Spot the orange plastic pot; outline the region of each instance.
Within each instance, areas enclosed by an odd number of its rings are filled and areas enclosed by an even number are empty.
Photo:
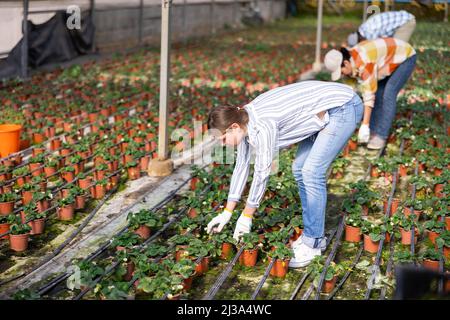
[[[145,240],[149,238],[151,234],[151,230],[148,226],[144,225],[142,225],[135,230],[134,229],[134,233],[138,235]]]
[[[9,231],[10,225],[11,224],[6,223],[4,224],[0,224],[0,234],[3,234]],[[1,238],[0,237],[0,241],[1,239],[5,239],[5,240],[9,239],[9,235],[6,235]]]
[[[337,276],[335,276],[330,280],[325,280],[322,288],[322,292],[325,293],[330,293],[334,288],[336,284],[337,278]]]
[[[277,259],[273,265],[271,269],[270,274],[272,276],[280,278],[284,278],[286,276],[290,259],[285,260],[281,260]],[[272,260],[269,256],[269,264]]]
[[[12,202],[6,202],[0,203],[0,215],[7,215],[13,212],[14,208],[14,201],[10,201]]]
[[[439,271],[439,261],[432,260],[426,259],[422,262],[422,264],[423,266],[430,269],[434,270]]]
[[[26,250],[28,246],[28,242],[29,236],[28,234],[21,234],[19,235],[10,235],[10,248],[15,251],[17,252],[21,252]]]
[[[222,250],[220,258],[224,260],[228,259],[229,258],[231,254],[233,249],[233,245],[229,243],[222,243]]]
[[[440,235],[437,232],[429,231],[428,232],[428,237],[433,244],[436,244],[436,238]]]
[[[346,225],[345,228],[345,241],[352,242],[360,242],[361,240],[361,230],[360,228]]]
[[[72,220],[74,216],[74,206],[72,205],[68,205],[60,208],[58,208],[57,214],[59,219],[65,221]]]
[[[258,254],[258,249],[253,249],[251,250],[244,250],[239,259],[240,264],[247,267],[251,267],[256,265]]]
[[[377,242],[372,241],[369,235],[364,235],[364,250],[370,253],[377,253],[379,246],[379,241]]]
[[[33,235],[38,235],[43,233],[45,228],[45,219],[43,218],[41,219],[37,219],[29,222],[28,224],[31,228],[30,234]]]
[[[0,126],[0,157],[6,157],[12,153],[20,151],[20,134],[22,127],[21,125],[11,124],[4,124]]]
[[[401,234],[401,243],[404,245],[410,245],[411,243],[411,234],[412,230],[405,230],[402,228],[400,228]],[[415,244],[417,239],[417,238],[415,235],[414,240]]]

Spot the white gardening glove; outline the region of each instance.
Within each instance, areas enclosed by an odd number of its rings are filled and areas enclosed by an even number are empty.
[[[370,136],[370,129],[368,125],[362,124],[360,127],[358,134],[358,143],[368,143]]]
[[[213,232],[221,232],[223,228],[229,221],[231,218],[232,214],[233,213],[224,208],[224,211],[215,217],[208,223],[207,228],[207,233],[210,234]]]
[[[238,242],[239,242],[239,238],[244,234],[248,233],[251,231],[252,223],[252,218],[242,215],[237,219],[235,230],[233,236],[233,238]]]

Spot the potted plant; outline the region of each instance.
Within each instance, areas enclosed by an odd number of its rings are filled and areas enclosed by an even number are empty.
[[[418,225],[416,221],[416,218],[414,214],[407,216],[401,214],[397,214],[398,220],[398,224],[400,228],[401,234],[401,243],[404,245],[410,245],[411,243],[412,232],[412,228],[415,227],[415,231],[414,240],[416,243],[417,239],[418,229]]]
[[[20,217],[16,216],[13,222],[11,222],[10,229],[10,248],[16,252],[20,252],[24,251],[28,248],[29,232],[31,229],[29,225],[22,223]]]
[[[301,235],[303,232],[304,225],[303,224],[303,218],[301,214],[297,214],[296,216],[292,218],[288,226],[288,227],[293,229],[293,233],[289,240],[292,242],[297,240]]]
[[[183,280],[183,289],[187,291],[191,288],[194,275],[196,270],[196,266],[194,262],[188,259],[184,259],[177,262],[171,265],[171,274],[179,275]],[[166,260],[163,262],[167,262],[171,260]]]
[[[268,253],[270,263],[274,259],[276,259],[271,269],[270,274],[275,277],[282,278],[286,276],[288,269],[289,262],[293,255],[292,250],[288,248],[281,241],[272,243],[272,249]]]
[[[10,225],[15,222],[15,220],[16,216],[14,214],[10,214],[8,215],[0,215],[0,234],[2,234],[7,233],[10,229]],[[9,239],[9,235],[6,235],[0,238],[5,240]]]
[[[9,192],[5,193],[0,193],[0,215],[7,215],[11,214],[14,210],[14,205],[18,197],[16,193],[14,192]]]
[[[423,211],[425,206],[424,204],[425,204],[423,200],[409,198],[403,203],[404,209],[403,211],[405,216],[409,216],[413,212],[417,219],[419,219]],[[410,209],[413,208],[413,210]]]
[[[44,165],[44,171],[46,178],[48,178],[55,175],[57,171],[58,165],[59,167],[60,160],[58,156],[53,156],[45,158]]]
[[[422,261],[422,265],[427,268],[437,271],[439,271],[439,262],[442,256],[442,254],[434,248],[428,248],[424,251],[423,251],[420,257]]]
[[[31,183],[26,183],[21,186],[22,199],[22,203],[25,205],[31,202],[32,200],[33,194],[38,191],[38,186]]]
[[[204,242],[199,239],[193,238],[189,243],[188,248],[187,246],[186,252],[187,256],[194,260],[201,258],[200,263],[196,267],[196,271],[198,275],[203,274],[208,271],[209,267],[209,263],[212,256],[218,256],[221,248],[216,248],[214,243],[208,241]]]
[[[243,235],[242,240],[244,248],[245,248],[242,253],[239,259],[240,264],[247,267],[252,267],[256,265],[258,254],[258,250],[262,245],[260,242],[260,237],[255,232],[251,232]]]
[[[446,230],[442,232],[438,238],[436,238],[436,244],[438,248],[443,249],[443,253],[446,260],[449,260],[450,258],[450,231]]]
[[[75,168],[71,166],[66,166],[60,170],[61,174],[61,176],[65,181],[69,183],[73,181],[75,177]]]
[[[94,261],[90,261],[82,260],[76,264],[77,269],[78,267],[79,272],[78,274],[74,273],[67,279],[67,286],[69,290],[79,289],[83,290],[86,288],[94,288],[95,282],[96,279],[104,274],[105,270],[101,267]]]
[[[69,195],[66,197],[58,200],[58,202],[57,215],[60,220],[67,221],[72,220],[74,216],[75,205],[74,204],[75,200],[73,196]]]
[[[350,162],[348,159],[342,158],[339,158],[335,159],[332,165],[332,173],[335,179],[341,179],[344,175],[345,168],[347,167]]]
[[[224,230],[220,233],[216,233],[212,235],[212,240],[216,247],[220,248],[221,253],[220,254],[220,259],[225,260],[229,259],[231,256],[233,252],[233,246],[235,243],[235,241],[232,236],[230,229],[225,229],[227,230]]]
[[[361,215],[361,207],[358,203],[352,207],[347,208],[345,219],[345,241],[352,242],[361,242],[361,229],[363,222]]]
[[[322,288],[320,288],[321,292],[326,293],[330,293],[334,288],[338,277],[342,275],[346,269],[346,264],[336,263],[331,261],[326,271]],[[307,271],[312,275],[313,279],[313,283],[316,288],[319,286],[319,281],[322,273],[324,269],[324,256],[316,256],[308,266]]]
[[[436,244],[436,239],[444,228],[445,228],[445,224],[444,222],[439,220],[437,217],[433,217],[433,218],[424,222],[424,227],[427,231],[428,235],[428,239],[434,244]]]
[[[127,169],[129,179],[134,180],[138,179],[140,176],[140,168],[138,165],[137,161],[133,160],[130,160],[132,161],[128,161],[125,165],[126,170]]]
[[[384,227],[377,224],[373,223],[369,221],[365,221],[362,225],[361,230],[363,234],[364,242],[364,250],[370,253],[375,253],[377,252],[379,247],[380,241],[382,238],[384,230],[383,228]]]
[[[181,205],[185,206],[188,208],[187,212],[187,216],[191,218],[194,218],[198,216],[199,210],[202,204],[202,200],[198,197],[192,194],[186,198],[181,202]]]
[[[129,232],[125,232],[114,238],[113,243],[112,241],[112,246],[116,248],[117,251],[128,249],[132,249],[135,246],[140,243],[141,239],[137,234],[127,231]]]
[[[94,199],[101,199],[105,196],[106,188],[108,181],[107,179],[102,179],[97,181],[96,180],[95,184],[91,189],[91,194]]]
[[[22,218],[22,224],[29,220],[28,224],[31,228],[30,235],[35,235],[42,234],[44,230],[45,226],[45,220],[46,214],[42,212],[38,212],[37,208],[35,203],[31,203],[25,206],[23,211],[24,215]]]
[[[143,209],[137,212],[130,212],[127,217],[128,222],[128,226],[131,230],[145,240],[149,238],[151,234],[151,231],[162,226],[161,218],[151,211],[146,209]]]
[[[180,261],[182,259],[187,257],[188,255],[187,249],[188,247],[188,243],[194,238],[195,238],[192,234],[182,235],[179,234],[174,236],[168,240],[176,245],[175,253],[175,257],[176,261]]]
[[[46,211],[50,206],[50,202],[53,198],[53,197],[52,193],[48,190],[44,191],[42,191],[34,193],[32,197],[32,201],[36,204],[37,210],[40,212]]]
[[[118,282],[114,281],[107,279],[109,280],[104,280],[97,284],[94,290],[95,294],[100,296],[100,299],[105,300],[123,300],[128,298],[128,282]]]

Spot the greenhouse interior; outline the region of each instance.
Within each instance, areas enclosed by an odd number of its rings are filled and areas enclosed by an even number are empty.
[[[450,31],[447,0],[97,0],[18,0],[0,2],[0,281],[0,300],[143,300],[161,301],[169,313],[212,317],[223,311],[196,307],[196,300],[250,300],[252,304],[228,305],[228,315],[269,316],[268,306],[282,299],[295,309],[300,300],[450,300]],[[172,300],[183,300],[184,309],[170,309],[180,305]],[[273,305],[272,317],[282,312]]]

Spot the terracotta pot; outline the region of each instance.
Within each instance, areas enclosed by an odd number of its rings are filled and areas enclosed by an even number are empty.
[[[73,181],[75,177],[75,173],[73,172],[65,172],[62,174],[62,178],[67,182],[71,182]]]
[[[444,246],[443,251],[444,256],[446,260],[449,260],[450,258],[450,247]]]
[[[404,165],[399,165],[399,173],[400,177],[404,177],[408,175],[408,167]]]
[[[14,210],[14,201],[9,201],[11,202],[6,202],[0,203],[0,215],[6,215],[11,214]]]
[[[10,225],[11,224],[5,223],[4,224],[0,224],[0,234],[3,234],[9,231]],[[1,236],[0,240],[4,239],[5,240],[9,239],[9,235],[6,235],[2,237]]]
[[[209,269],[209,265],[211,258],[209,257],[203,257],[201,261],[201,264],[203,273],[206,273]]]
[[[411,215],[411,209],[407,207],[405,208],[404,209],[404,214],[407,218],[408,217]],[[420,216],[422,212],[422,210],[414,210],[416,209],[413,210],[415,215],[416,215],[416,219],[414,220],[419,220]]]
[[[31,192],[33,191],[22,191],[22,201],[24,205],[25,205],[29,204],[32,200],[33,193]]]
[[[195,191],[196,190],[196,186],[199,181],[199,178],[195,177],[191,179],[190,183],[190,187],[192,191]]]
[[[95,185],[94,189],[93,187],[94,193],[93,198],[98,199],[102,199],[105,195],[105,186],[101,185]]]
[[[444,184],[436,184],[434,187],[434,192],[436,197],[442,198],[444,196],[443,192],[444,186]]]
[[[377,253],[379,246],[379,241],[375,242],[370,239],[370,236],[366,235],[363,235],[364,239],[364,250],[370,253]]]
[[[411,234],[412,230],[405,230],[402,228],[400,228],[401,234],[401,243],[404,245],[411,245]],[[415,235],[414,243],[418,242],[417,241],[417,238]]]
[[[74,216],[74,206],[72,205],[68,205],[57,209],[57,215],[60,220],[67,221],[72,220]]]
[[[430,241],[434,244],[436,244],[436,239],[439,235],[439,233],[431,231],[428,231],[428,237]]]
[[[400,200],[397,198],[393,198],[392,200],[390,212],[390,216],[394,215],[396,212],[398,208]],[[384,214],[387,210],[388,200],[387,198],[384,202]]]
[[[342,172],[338,172],[334,174],[334,178],[337,179],[342,179],[343,177],[344,176]]]
[[[134,233],[138,235],[145,240],[149,238],[151,234],[151,228],[145,225],[142,225],[137,229],[133,231]]]
[[[450,232],[450,217],[445,217],[446,229],[447,230],[449,230]]]
[[[360,228],[347,225],[345,227],[345,241],[351,242],[355,242],[356,243],[361,241],[361,230]]]
[[[140,178],[140,167],[138,166],[134,167],[131,167],[127,168],[128,175],[129,179],[134,180]]]
[[[336,284],[337,280],[337,276],[335,276],[330,280],[325,280],[323,284],[322,291],[324,293],[330,293],[334,288]]]
[[[28,234],[12,235],[11,233],[10,238],[10,248],[15,251],[17,252],[21,252],[25,251],[28,247],[28,242],[29,236]]]
[[[256,265],[258,254],[258,249],[253,249],[251,250],[244,250],[239,259],[240,264],[247,267],[251,267]]]
[[[434,168],[434,171],[433,172],[435,176],[441,176],[443,171],[443,170],[438,168]]]
[[[422,265],[426,268],[433,269],[431,270],[439,271],[439,261],[432,260],[426,259],[422,262]]]
[[[182,286],[183,284],[183,289],[186,291],[190,290],[192,286],[193,276],[192,276],[188,278],[183,280]]]
[[[126,268],[126,273],[123,277],[124,281],[130,281],[132,279],[135,269],[135,264],[132,262],[128,262]]]
[[[43,233],[45,228],[45,219],[43,218],[41,219],[37,219],[29,222],[28,224],[31,228],[30,234],[33,235],[38,235]]]
[[[370,174],[372,178],[378,178],[379,176],[379,172],[378,168],[377,168],[373,166],[371,168]]]
[[[188,212],[188,214],[187,214],[189,218],[194,218],[198,216],[197,210],[195,208],[191,208]]]
[[[139,160],[140,166],[140,170],[142,171],[146,171],[148,170],[149,160],[150,160],[149,156],[144,156]]]
[[[79,179],[78,182],[79,187],[86,190],[87,189],[89,188],[92,183],[92,179],[91,177],[87,177],[84,179]]]
[[[285,260],[281,260],[277,259],[273,265],[270,271],[270,275],[279,278],[283,278],[286,276],[290,259]],[[269,264],[272,260],[273,259],[269,257]]]
[[[348,144],[351,151],[355,151],[357,148],[357,142],[352,140],[349,140]]]
[[[105,170],[98,170],[94,171],[94,178],[97,180],[102,180],[105,176],[106,173]]]
[[[296,241],[301,235],[303,231],[303,229],[298,228],[300,227],[295,227],[293,235],[291,236],[289,240],[292,242]]]
[[[230,258],[233,250],[233,245],[229,243],[222,243],[222,250],[220,258],[224,260],[226,260]]]
[[[76,210],[80,210],[84,209],[86,203],[86,199],[85,196],[81,195],[79,195],[75,197],[75,208]]]
[[[32,163],[28,165],[32,176],[38,176],[42,174],[44,170],[43,169],[41,166],[43,165],[39,163]]]
[[[177,262],[179,261],[186,256],[187,251],[185,249],[189,246],[185,245],[180,245],[182,246],[178,246],[177,251],[176,249],[175,259]]]

